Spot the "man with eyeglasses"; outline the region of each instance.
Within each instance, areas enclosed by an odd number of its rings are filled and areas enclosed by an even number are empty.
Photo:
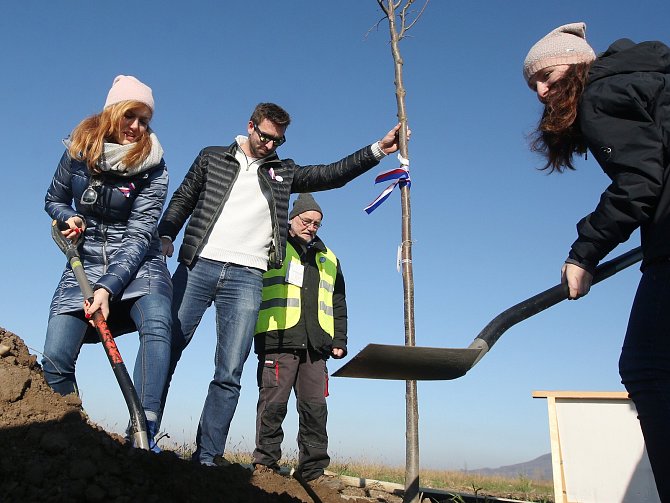
[[[297,471],[304,480],[313,484],[324,483],[332,487],[337,481],[323,474],[330,461],[327,451],[328,438],[326,429],[327,415],[328,378],[326,362],[329,357],[343,358],[347,351],[347,314],[344,277],[337,257],[317,235],[323,216],[322,210],[310,193],[298,195],[289,216],[290,220],[285,259],[281,268],[268,270],[264,275],[262,301],[253,344],[259,360],[257,376],[259,391],[256,424],[256,448],[253,454],[255,473],[278,471],[283,437],[282,423],[286,415],[291,389],[295,390],[299,419]]]
[[[398,151],[399,124],[378,141],[332,164],[300,166],[290,159],[280,159],[274,151],[285,142],[285,133],[290,121],[290,115],[275,103],[259,103],[247,123],[247,136],[238,136],[232,145],[206,147],[198,155],[181,184],[174,193],[158,227],[163,243],[163,253],[172,257],[174,240],[188,219],[179,255],[179,264],[173,276],[173,325],[171,377],[183,351],[190,341],[206,309],[214,302],[216,309],[217,341],[215,353],[215,374],[209,386],[197,433],[193,460],[206,465],[226,464],[223,454],[231,421],[238,402],[243,365],[250,351],[261,299],[263,273],[268,269],[282,267],[286,250],[289,197],[291,193],[326,190],[340,187],[375,166],[386,155]]]

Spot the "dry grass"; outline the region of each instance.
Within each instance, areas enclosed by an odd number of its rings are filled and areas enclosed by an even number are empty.
[[[428,470],[420,470],[420,485],[424,487],[478,495],[486,502],[486,496],[502,497],[542,503],[554,503],[553,485],[551,481],[543,481],[533,480],[520,474],[516,479],[497,476],[485,476],[465,471]],[[404,485],[404,467],[396,467],[377,463],[358,460],[343,460],[333,459],[328,469],[340,475],[344,475],[372,480],[377,480]],[[228,461],[245,465],[250,465],[252,461],[251,453],[233,448],[225,453]],[[183,444],[163,447],[174,451],[184,458],[189,458],[195,446]],[[282,466],[293,467],[297,466],[297,452],[293,451],[284,456],[281,461]],[[453,501],[458,502],[458,496]]]
[[[515,478],[509,478],[497,476],[488,476],[460,471],[420,470],[420,483],[422,487],[480,495],[485,499],[485,495],[536,502],[549,503],[553,502],[553,485],[551,481],[542,481],[532,480],[522,475]],[[404,485],[405,467],[396,467],[356,460],[341,461],[336,459],[332,461],[328,469],[336,474],[395,483]],[[251,453],[236,451],[225,454],[228,461],[246,464],[251,464]],[[297,462],[295,456],[282,459],[281,465],[296,467]]]
[[[509,478],[497,476],[488,476],[462,471],[452,471],[430,470],[419,470],[420,485],[424,487],[464,493],[520,499],[528,501],[548,503],[553,502],[553,485],[551,481],[537,481],[521,475],[516,478]],[[374,463],[369,463],[351,460],[345,463],[337,462],[332,462],[328,469],[339,474],[397,483],[404,486],[405,467],[395,467]]]

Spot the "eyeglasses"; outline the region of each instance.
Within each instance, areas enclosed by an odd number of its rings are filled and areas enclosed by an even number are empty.
[[[317,229],[321,228],[323,224],[322,223],[321,221],[315,221],[307,219],[302,218],[299,214],[298,217],[304,226],[307,227],[313,226],[316,230]]]
[[[257,124],[253,123],[253,127],[255,131],[258,135],[261,142],[265,144],[272,141],[274,146],[277,147],[281,146],[286,140],[285,135],[278,138],[262,132],[259,128]]]
[[[98,193],[97,188],[102,185],[102,181],[98,178],[91,177],[89,184],[82,194],[80,201],[81,204],[90,205],[94,205],[98,198]]]

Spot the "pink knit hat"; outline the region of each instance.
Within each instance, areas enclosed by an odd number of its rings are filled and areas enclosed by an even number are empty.
[[[151,88],[146,85],[133,76],[118,75],[114,80],[111,88],[109,92],[105,103],[104,108],[123,101],[138,101],[147,105],[153,112],[154,108],[154,101]]]
[[[560,26],[552,31],[536,43],[529,51],[524,61],[523,72],[526,83],[537,72],[547,67],[566,64],[588,63],[596,60],[596,54],[585,39],[586,24],[581,21]]]

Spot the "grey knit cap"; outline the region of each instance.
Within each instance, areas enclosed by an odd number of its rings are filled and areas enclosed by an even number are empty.
[[[298,197],[294,202],[293,207],[289,215],[289,219],[293,219],[294,217],[303,213],[311,210],[319,212],[323,218],[323,213],[320,207],[310,193],[301,193]]]
[[[547,67],[566,64],[588,63],[597,59],[594,51],[585,39],[586,24],[582,22],[577,22],[563,25],[553,30],[537,42],[529,51],[524,61],[523,68],[524,77],[527,83],[535,73]]]

